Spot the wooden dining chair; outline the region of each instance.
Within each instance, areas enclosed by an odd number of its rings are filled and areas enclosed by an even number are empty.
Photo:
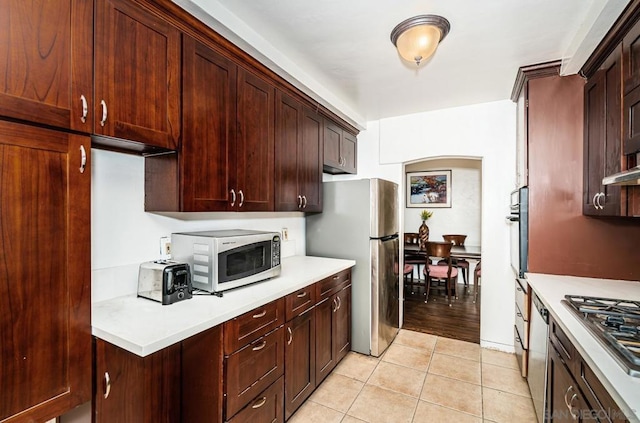
[[[420,266],[424,265],[425,262],[424,255],[417,252],[412,252],[405,250],[404,258],[405,268],[405,272],[407,269],[407,265],[411,266],[410,281],[413,291],[414,282],[413,271],[415,266],[417,273],[419,279],[420,277]],[[404,241],[405,245],[419,245],[419,237],[418,233],[413,233],[405,232],[404,235]],[[405,282],[409,282],[406,279],[405,277]]]
[[[478,262],[474,270],[474,298],[473,303],[477,302],[478,295],[480,287],[479,282],[480,284],[481,272],[481,261],[478,261]]]
[[[456,299],[457,295],[456,287],[457,283],[453,282],[457,279],[458,269],[452,265],[451,250],[453,244],[449,242],[427,242],[425,246],[426,254],[426,258],[425,267],[423,271],[426,281],[426,296],[425,303],[428,303],[430,287],[434,283],[439,284],[445,282],[449,306],[452,306],[451,297],[452,290]],[[443,264],[430,264],[435,263],[445,263]]]
[[[469,278],[469,262],[465,259],[458,259],[452,258],[452,265],[460,269],[462,273],[464,285],[467,286]],[[452,234],[443,235],[444,242],[450,242],[454,245],[459,246],[463,246],[466,239],[467,235]]]

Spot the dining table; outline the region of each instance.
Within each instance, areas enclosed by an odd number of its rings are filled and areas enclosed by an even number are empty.
[[[455,259],[466,259],[481,260],[481,246],[458,246],[454,245],[451,249],[451,257]],[[405,253],[416,254],[426,254],[425,250],[421,250],[419,244],[404,243],[404,249]]]

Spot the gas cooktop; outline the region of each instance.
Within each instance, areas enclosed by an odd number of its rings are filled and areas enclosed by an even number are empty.
[[[595,297],[566,295],[563,303],[570,309],[605,348],[631,376],[640,377],[640,301],[635,301]]]

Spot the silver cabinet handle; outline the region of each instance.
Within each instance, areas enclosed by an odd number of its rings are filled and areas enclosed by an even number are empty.
[[[305,195],[302,196],[303,201],[303,205],[302,207],[303,209],[306,208],[307,204],[307,200]]]
[[[101,100],[102,114],[102,118],[100,122],[100,125],[104,127],[107,119],[108,113],[108,111],[106,103],[104,100]]]
[[[105,372],[104,376],[105,386],[105,390],[103,396],[106,400],[109,396],[111,387],[111,382],[110,377],[108,372]]]
[[[571,415],[573,420],[577,420],[579,416],[579,412],[576,412],[574,415],[574,408],[573,404],[574,402],[577,398],[577,393],[574,393],[569,402],[570,406],[569,407],[569,411]]]
[[[83,145],[81,145],[80,148],[81,162],[80,167],[79,169],[80,173],[84,173],[86,166],[87,161],[87,157],[85,149]]]
[[[596,193],[593,198],[592,201],[592,203],[595,209],[598,209],[597,200],[597,199],[599,195],[599,193]]]
[[[292,332],[291,327],[288,327],[287,329],[289,337],[287,341],[287,345],[290,345],[292,342]]]
[[[337,301],[335,297],[333,300],[333,304],[332,311],[335,312],[337,311]]]
[[[598,196],[597,201],[598,205],[601,210],[604,209],[603,203],[601,201],[604,197],[605,199],[605,193],[599,193]]]
[[[302,292],[297,294],[297,298],[302,298],[306,296],[308,292],[306,291],[304,292]]]
[[[341,298],[339,296],[335,299],[337,299],[337,309],[335,310],[339,310],[341,307]]]
[[[241,191],[240,189],[238,193],[240,197],[240,201],[238,207],[242,207],[244,202],[244,195],[242,189]]]
[[[568,387],[564,395],[564,398],[565,404],[569,410],[571,407],[569,403],[568,396],[570,391],[571,392],[573,390],[573,386],[572,385]]]
[[[253,347],[252,349],[253,351],[257,351],[261,350],[267,345],[267,341],[265,340],[263,340],[261,344]]]
[[[256,314],[252,316],[254,319],[261,318],[265,316],[267,312],[265,308],[261,313]]]
[[[81,122],[85,124],[86,120],[88,113],[88,106],[87,101],[84,95],[82,95],[81,94],[80,99],[82,106]]]
[[[232,208],[235,204],[236,200],[236,194],[233,188],[232,190],[231,188],[230,193],[232,197],[231,204]]]
[[[302,206],[302,196],[300,195],[296,196],[298,197],[298,208],[301,208]]]
[[[266,403],[267,399],[266,397],[259,398],[261,399],[256,400],[252,406],[253,409],[256,409],[261,407]]]

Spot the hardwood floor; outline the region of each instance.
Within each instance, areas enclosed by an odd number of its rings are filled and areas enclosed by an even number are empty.
[[[480,342],[480,290],[477,303],[473,303],[475,286],[471,285],[465,289],[464,284],[458,284],[457,289],[459,298],[452,301],[452,307],[448,306],[446,291],[442,289],[436,289],[432,287],[430,291],[429,302],[425,304],[424,286],[413,286],[413,294],[410,286],[405,289],[404,314],[403,329],[411,330],[476,343]]]

